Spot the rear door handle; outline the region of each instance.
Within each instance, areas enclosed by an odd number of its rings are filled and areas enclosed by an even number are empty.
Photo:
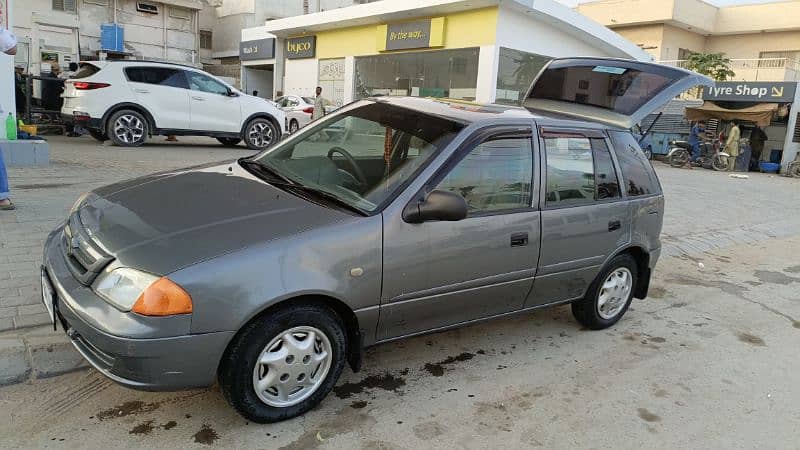
[[[511,235],[510,241],[510,245],[513,247],[527,246],[529,241],[528,233],[516,233]]]
[[[193,96],[192,99],[199,101],[205,101],[205,98],[196,96]]]
[[[621,222],[618,220],[614,220],[616,221],[610,221],[608,224],[608,230],[609,232],[617,230],[621,228]]]
[[[135,92],[140,93],[146,94],[150,93],[150,91],[146,89],[134,89]]]
[[[657,210],[652,210],[647,212],[648,215],[658,215],[659,213],[659,211]]]

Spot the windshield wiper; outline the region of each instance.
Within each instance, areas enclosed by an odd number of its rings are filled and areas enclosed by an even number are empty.
[[[283,184],[294,185],[295,183],[287,177],[271,167],[251,159],[243,159],[245,158],[239,160],[240,165],[252,173],[263,178],[265,175],[271,179],[275,180],[276,179]]]
[[[281,186],[291,190],[297,190],[328,201],[363,216],[369,215],[364,211],[343,200],[337,196],[330,193],[324,190],[297,183],[281,183]]]

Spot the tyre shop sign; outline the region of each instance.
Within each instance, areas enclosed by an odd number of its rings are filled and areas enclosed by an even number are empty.
[[[287,40],[286,53],[287,59],[296,59],[311,58],[315,57],[316,36],[306,36],[304,37],[291,38]]]
[[[249,60],[271,59],[275,57],[275,38],[267,38],[265,39],[247,41],[242,41],[240,44],[240,60],[244,61]]]
[[[767,102],[781,103],[794,101],[797,84],[796,82],[717,82],[716,86],[703,88],[702,98],[705,100]]]

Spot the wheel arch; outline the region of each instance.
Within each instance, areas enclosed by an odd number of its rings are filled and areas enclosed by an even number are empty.
[[[101,123],[102,129],[105,133],[107,129],[108,122],[112,115],[121,110],[129,109],[137,112],[143,115],[147,121],[148,127],[148,132],[150,135],[155,134],[156,129],[157,129],[155,120],[153,116],[146,108],[139,104],[128,102],[124,102],[116,104],[109,108],[103,116]]]
[[[243,140],[246,135],[246,131],[247,127],[252,120],[259,118],[263,118],[269,120],[275,127],[278,133],[278,140],[282,139],[283,133],[283,127],[278,121],[275,117],[268,113],[264,112],[259,112],[252,114],[243,121],[242,126],[240,133]]]
[[[238,330],[230,340],[218,364],[223,361],[242,330],[255,321],[259,320],[275,310],[293,305],[305,304],[318,305],[332,309],[342,321],[345,328],[347,361],[353,371],[358,372],[361,368],[362,346],[363,340],[358,318],[353,310],[343,301],[335,297],[323,294],[305,294],[289,297],[270,304],[254,314],[240,326]]]
[[[623,254],[628,254],[633,257],[637,265],[637,269],[636,286],[634,286],[634,297],[641,299],[646,298],[649,288],[651,274],[650,263],[650,253],[644,247],[637,245],[631,245],[618,250],[607,259],[606,264],[614,258]]]

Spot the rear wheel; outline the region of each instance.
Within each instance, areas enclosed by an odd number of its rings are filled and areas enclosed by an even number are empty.
[[[238,145],[241,141],[241,139],[239,138],[215,138],[223,145],[229,147],[234,147]]]
[[[296,119],[292,119],[289,124],[289,132],[293,134],[299,130],[299,124],[297,120]]]
[[[88,132],[94,139],[100,142],[104,142],[108,140],[108,137],[106,133],[99,130],[89,129]]]
[[[685,150],[681,149],[676,151],[669,156],[669,164],[673,167],[683,167],[688,163],[689,159],[689,153]]]
[[[637,263],[630,254],[622,254],[615,257],[600,273],[589,288],[585,296],[582,300],[572,303],[572,314],[584,326],[591,329],[605,329],[615,324],[626,312],[632,300],[637,278]]]
[[[137,147],[143,145],[148,135],[148,125],[146,120],[143,115],[136,111],[132,110],[122,110],[113,114],[109,120],[107,126],[107,135],[115,145],[126,147]]]
[[[342,371],[346,360],[346,337],[342,321],[334,311],[322,304],[300,304],[278,309],[249,324],[237,335],[220,364],[219,378],[222,391],[229,403],[242,415],[249,420],[259,423],[271,423],[295,417],[309,411],[321,402],[334,386]]]
[[[246,125],[244,140],[247,147],[253,150],[264,150],[277,143],[280,136],[277,127],[269,120],[265,118],[254,118]]]
[[[729,157],[722,155],[718,154],[713,157],[712,162],[712,168],[717,171],[724,171],[728,170],[729,164]]]

